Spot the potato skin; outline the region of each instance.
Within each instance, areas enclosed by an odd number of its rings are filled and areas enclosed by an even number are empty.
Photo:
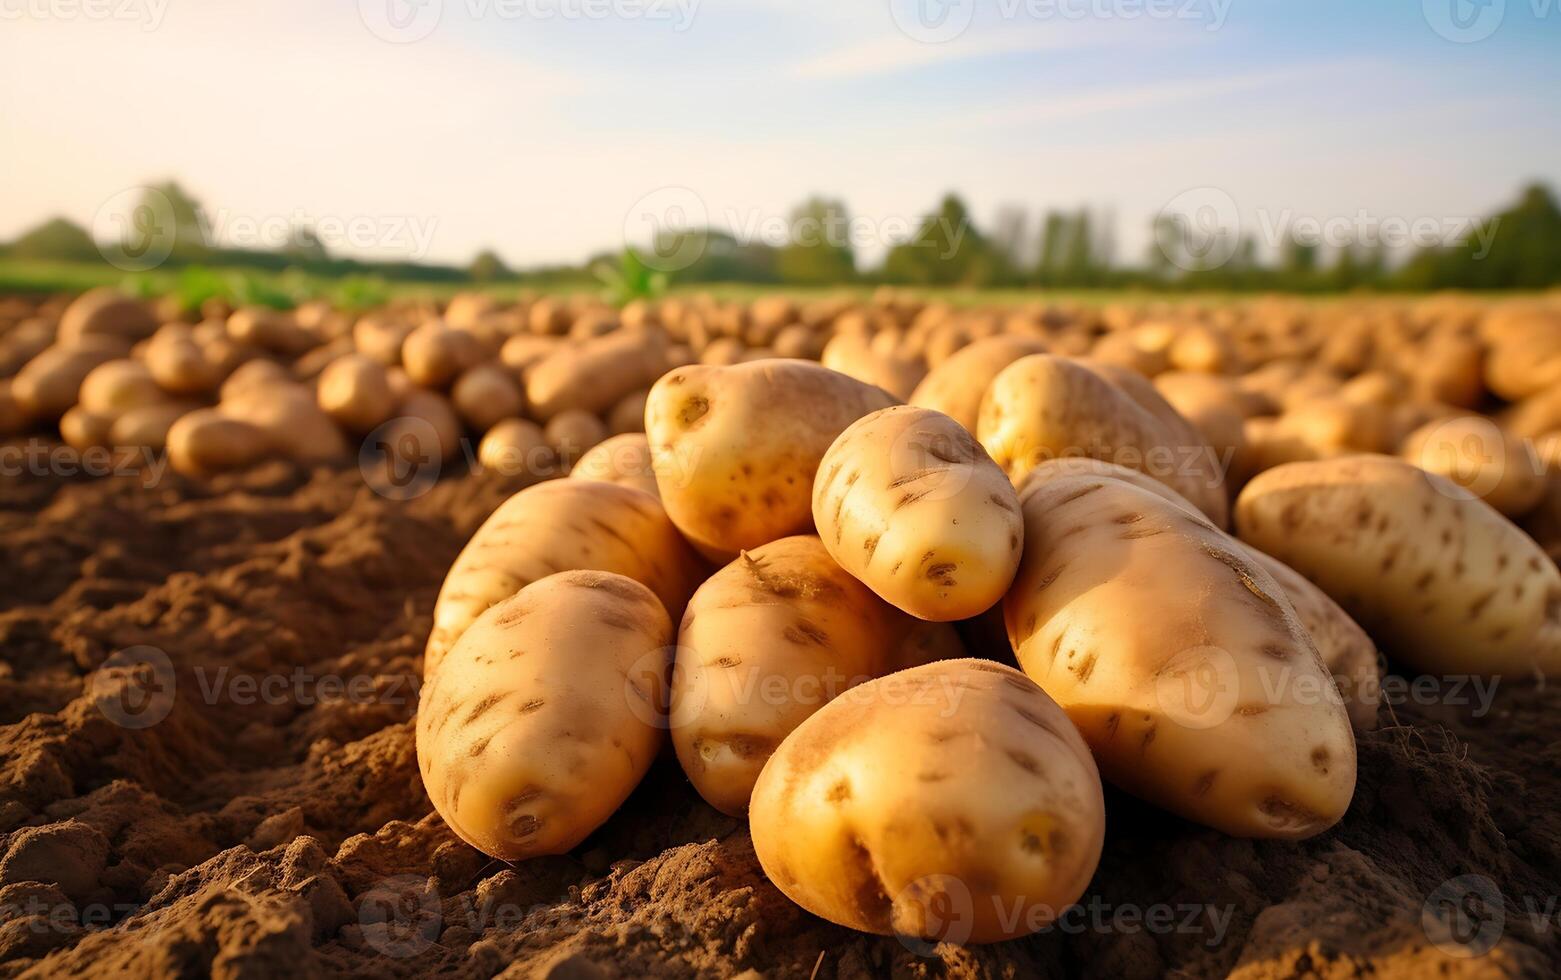
[[[978,424],[981,401],[996,376],[1011,363],[1023,357],[1047,352],[1047,346],[1038,340],[1016,336],[996,336],[977,340],[955,352],[932,369],[911,394],[908,403],[938,411],[952,418],[974,435]]]
[[[1402,456],[1409,462],[1429,472],[1438,474],[1463,487],[1509,518],[1520,518],[1538,506],[1545,493],[1544,469],[1529,442],[1506,434],[1492,420],[1478,416],[1459,416],[1426,423],[1408,436],[1402,449]]]
[[[424,784],[434,806],[457,835],[486,854],[508,861],[567,852],[612,815],[648,770],[666,736],[657,720],[666,703],[665,677],[673,626],[665,610],[650,589],[622,576],[592,571],[569,571],[546,577],[487,610],[462,636],[424,690],[417,718],[417,753]]]
[[[1445,479],[1392,457],[1366,455],[1277,467],[1256,477],[1237,499],[1237,526],[1242,537],[1317,583],[1394,655],[1418,670],[1444,674],[1515,675],[1561,670],[1561,573],[1537,544],[1496,510]]]
[[[817,536],[783,538],[747,552],[708,579],[694,594],[680,624],[671,713],[673,743],[685,771],[700,794],[716,808],[736,816],[746,811],[752,787],[769,755],[801,721],[850,687],[904,666],[923,663],[939,655],[934,643],[907,642],[913,631],[913,622],[881,600],[833,561]]]
[[[545,422],[566,411],[579,410],[598,415],[605,413],[628,394],[652,383],[666,368],[665,336],[657,331],[620,331],[555,350],[530,367],[526,375],[526,397],[536,418]]]
[[[646,427],[666,512],[691,543],[709,558],[725,562],[742,550],[812,529],[811,492],[820,460],[838,435],[859,417],[897,403],[888,393],[809,362],[768,359],[725,367],[689,366],[670,371],[654,385],[646,406]]]
[[[1045,354],[1022,358],[1000,372],[984,397],[977,435],[994,460],[1017,483],[1030,468],[1055,457],[1082,456],[1103,459],[1146,472],[1194,503],[1218,526],[1225,527],[1229,511],[1223,475],[1212,448],[1162,399],[1147,380],[1126,390],[1101,373],[1106,366],[1092,367],[1078,361]]]
[[[1042,929],[1084,893],[1101,855],[1105,818],[1100,779],[1090,753],[1071,722],[1040,688],[1013,669],[982,660],[955,660],[911,669],[863,684],[820,709],[793,732],[766,765],[753,794],[750,823],[755,850],[767,875],[789,898],[817,916],[861,931],[951,942],[990,943]]]
[[[643,434],[631,433],[611,437],[595,445],[584,453],[568,474],[570,478],[619,484],[635,488],[659,498],[659,490],[653,467],[648,441]]]
[[[1024,530],[1014,487],[971,434],[952,418],[929,409],[895,405],[863,417],[844,430],[823,458],[814,484],[813,516],[821,538],[835,561],[891,604],[920,619],[948,622],[977,616],[997,603],[1009,587],[1019,563]]]
[[[671,615],[678,618],[706,571],[653,497],[628,487],[582,480],[558,480],[529,487],[502,504],[476,532],[451,567],[435,603],[432,631],[425,651],[424,676],[432,677],[445,653],[482,612],[529,584],[563,570],[588,569],[622,574],[653,589]]]
[[[1355,788],[1355,744],[1345,709],[1309,635],[1279,585],[1234,541],[1183,505],[1110,477],[1070,476],[1035,485],[1022,498],[1026,528],[1025,558],[1004,606],[1005,622],[1020,664],[1061,706],[1080,728],[1107,780],[1168,810],[1235,836],[1299,840],[1320,833],[1342,818]]]

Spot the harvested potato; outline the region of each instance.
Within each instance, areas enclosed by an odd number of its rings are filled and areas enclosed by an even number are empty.
[[[1543,498],[1546,483],[1543,469],[1530,442],[1506,434],[1491,420],[1478,416],[1465,415],[1449,419],[1431,421],[1414,431],[1405,442],[1401,453],[1406,460],[1422,469],[1439,475],[1483,500],[1508,517],[1518,518],[1533,510]]]
[[[250,423],[264,432],[270,445],[289,458],[302,462],[317,462],[339,459],[347,455],[348,447],[341,430],[319,406],[309,390],[300,385],[280,383],[244,388],[231,395],[225,394],[217,409],[224,415]]]
[[[526,396],[537,420],[547,421],[567,411],[582,411],[597,415],[608,411],[618,402],[636,390],[650,386],[666,369],[666,340],[659,330],[616,333],[559,349],[531,367],[526,375]]]
[[[995,605],[1007,590],[1018,567],[1024,528],[1013,486],[970,433],[954,419],[930,409],[896,405],[860,418],[837,438],[821,462],[814,485],[812,515],[825,546],[839,564],[887,602],[921,619],[946,622],[974,617]]]
[[[506,339],[500,350],[499,360],[508,369],[515,378],[522,379],[532,367],[560,348],[559,339],[528,334],[517,334]]]
[[[792,900],[819,917],[862,931],[939,941],[985,943],[1014,938],[1042,929],[1081,897],[1099,863],[1106,821],[1100,779],[1090,753],[1071,722],[1042,690],[1016,670],[983,660],[957,660],[924,666],[865,683],[824,706],[798,726],[771,757],[755,786],[749,815],[753,845],[767,876]]]
[[[150,337],[158,327],[158,322],[146,304],[126,296],[112,287],[100,287],[88,291],[72,301],[61,316],[56,342],[67,347],[75,346],[89,337],[110,338],[125,344]]]
[[[106,362],[93,369],[84,377],[79,390],[78,405],[86,411],[113,418],[131,409],[168,402],[169,396],[157,383],[146,365],[139,361],[123,359]]]
[[[632,434],[644,434],[645,411],[650,389],[644,388],[630,393],[613,406],[606,419],[609,433],[613,435]]]
[[[406,336],[401,349],[402,366],[411,380],[419,386],[430,389],[441,389],[448,385],[465,371],[481,362],[486,354],[484,346],[476,336],[468,331],[449,327],[441,321],[431,321],[419,327]]]
[[[1224,526],[1229,516],[1224,477],[1213,449],[1155,393],[1152,384],[1139,378],[1142,387],[1125,390],[1081,362],[1044,354],[1021,358],[999,373],[984,398],[977,434],[984,447],[1015,483],[1032,467],[1051,459],[1080,455],[1114,462],[1149,474],[1192,501],[1218,525]]]
[[[659,498],[659,491],[647,438],[642,434],[625,434],[611,437],[599,443],[583,454],[568,474],[570,478],[614,483],[636,488]]]
[[[812,528],[811,493],[819,462],[840,432],[861,416],[896,403],[888,393],[809,362],[767,359],[729,367],[692,366],[671,371],[653,387],[646,409],[646,427],[666,512],[694,546],[707,556],[725,562],[741,551]]]
[[[319,335],[300,326],[290,313],[259,306],[249,306],[235,310],[227,320],[227,331],[230,338],[236,342],[289,357],[300,355],[321,343],[322,339]]]
[[[60,436],[66,444],[79,452],[110,446],[111,430],[115,420],[115,416],[89,410],[78,404],[64,413],[59,420]]]
[[[527,585],[556,572],[574,569],[591,569],[625,575],[653,589],[674,619],[681,618],[684,607],[706,571],[653,497],[632,488],[582,480],[559,480],[528,487],[502,504],[476,532],[451,567],[435,603],[432,632],[425,651],[424,676],[432,676],[444,654],[483,611]]]
[[[46,421],[56,420],[78,402],[80,389],[86,377],[99,366],[125,357],[129,348],[121,341],[111,336],[87,335],[74,346],[53,345],[26,363],[12,381],[12,395],[30,418]]]
[[[0,437],[4,437],[19,434],[25,431],[29,421],[26,413],[12,392],[12,382],[8,379],[0,379]]]
[[[488,362],[470,368],[457,379],[451,391],[451,401],[459,416],[475,431],[485,432],[501,420],[520,416],[525,410],[524,394],[508,370]]]
[[[406,472],[414,472],[437,461],[450,461],[459,453],[462,441],[462,429],[449,400],[437,392],[414,388],[401,398],[394,415],[380,432],[383,437],[381,447],[390,457],[387,462],[399,462]]]
[[[666,739],[659,721],[666,705],[666,671],[673,624],[654,593],[627,577],[595,571],[564,571],[531,584],[483,613],[461,636],[423,692],[417,720],[417,755],[424,784],[436,809],[457,835],[484,853],[508,862],[569,851],[613,814],[643,777]]]
[[[1296,839],[1317,835],[1343,817],[1355,788],[1355,744],[1338,691],[1281,586],[1234,541],[1184,506],[1115,478],[1080,475],[1031,485],[1022,500],[1026,528],[1025,559],[1004,605],[1005,623],[1022,668],[1057,701],[1080,728],[1107,780],[1170,811],[1236,836]]]
[[[114,421],[110,431],[110,445],[117,447],[137,447],[155,452],[162,452],[166,447],[169,432],[174,423],[199,406],[186,402],[165,401],[160,403],[130,409],[119,415]]]
[[[169,462],[177,472],[194,478],[251,466],[273,452],[269,439],[262,429],[243,420],[226,416],[214,409],[198,409],[181,417],[171,425],[166,440]]]
[[[817,536],[783,538],[749,551],[708,579],[695,593],[681,622],[671,708],[673,743],[688,778],[713,807],[736,815],[746,811],[752,787],[769,755],[802,720],[851,687],[896,669],[927,662],[940,654],[948,636],[916,629],[911,619],[894,610],[833,561]]]
[[[1255,478],[1237,499],[1237,525],[1242,538],[1281,560],[1324,589],[1394,655],[1418,670],[1445,674],[1512,675],[1561,670],[1561,573],[1534,541],[1489,506],[1443,478],[1388,456],[1358,456],[1278,467]]]
[[[534,423],[523,419],[507,419],[491,427],[481,440],[478,449],[478,462],[485,469],[507,476],[535,475],[540,476],[551,472],[556,463],[556,457],[541,428]]]
[[[1022,357],[1048,352],[1045,344],[1032,338],[1008,336],[996,336],[975,341],[938,363],[915,389],[908,400],[910,404],[938,411],[954,419],[972,433],[976,431],[982,399],[995,377],[1006,367]]]
[[[908,356],[897,350],[894,344],[879,340],[894,341],[894,337],[886,332],[869,343],[859,336],[848,334],[838,335],[825,346],[820,359],[823,366],[890,393],[898,400],[908,399],[927,374],[926,365],[918,358]]]
[[[555,416],[544,426],[544,435],[560,464],[566,471],[572,468],[586,452],[603,441],[607,436],[606,426],[598,417],[584,410],[569,410]]]
[[[316,386],[316,395],[320,407],[347,431],[360,436],[370,432],[390,419],[396,411],[397,399],[392,390],[388,372],[382,363],[361,354],[349,354],[337,358],[321,373]]]
[[[172,334],[164,335],[160,332],[153,339],[146,350],[145,363],[152,377],[161,388],[173,395],[204,395],[216,389],[223,379],[222,366],[207,355],[205,349],[188,334]]]
[[[295,384],[290,373],[278,362],[267,359],[254,359],[246,362],[232,372],[223,383],[219,391],[219,400],[228,400],[249,393],[277,386],[288,387]]]
[[[405,341],[415,328],[413,324],[389,318],[382,315],[369,315],[360,318],[353,328],[354,345],[359,353],[386,366],[393,366],[402,364],[402,352]]]

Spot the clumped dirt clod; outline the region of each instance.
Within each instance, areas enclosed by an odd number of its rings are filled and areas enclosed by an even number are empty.
[[[1025,977],[1553,975],[1561,966],[1554,896],[1561,893],[1561,690],[1517,682],[1500,685],[1488,715],[1471,689],[1455,704],[1398,703],[1359,745],[1360,783],[1349,816],[1335,829],[1303,844],[1236,841],[1112,794],[1104,860],[1080,908],[1053,929],[1021,941],[969,949],[861,935],[802,913],[763,878],[743,824],[704,805],[667,753],[620,812],[572,855],[505,866],[460,843],[432,812],[417,771],[413,728],[422,652],[435,596],[449,564],[481,520],[519,486],[480,474],[452,477],[405,504],[376,497],[357,472],[276,464],[198,485],[170,475],[150,489],[133,473],[94,481],[24,476],[0,481],[0,975],[381,976]],[[1474,928],[1503,913],[1501,929],[1450,936],[1424,927],[1427,901],[1471,907]]]

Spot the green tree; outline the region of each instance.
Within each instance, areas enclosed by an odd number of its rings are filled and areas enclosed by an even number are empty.
[[[480,252],[473,260],[468,268],[470,278],[477,282],[493,282],[511,278],[513,274],[500,257],[491,248]]]
[[[44,222],[24,233],[4,249],[5,254],[13,258],[39,260],[84,261],[97,259],[99,254],[95,244],[84,228],[60,217],[56,217]]]
[[[917,285],[963,286],[989,285],[998,270],[989,245],[976,227],[963,201],[952,193],[943,199],[937,211],[926,216],[912,239],[891,249],[885,261],[884,277],[892,282]]]
[[[823,285],[849,282],[856,277],[855,257],[849,238],[849,219],[845,204],[815,196],[793,210],[791,217],[791,241],[776,255],[776,265],[780,280],[789,283]]]

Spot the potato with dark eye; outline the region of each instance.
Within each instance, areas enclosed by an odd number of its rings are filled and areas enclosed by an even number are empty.
[[[767,875],[786,896],[817,916],[861,931],[959,943],[990,943],[1025,935],[1046,927],[1082,895],[1099,863],[1106,817],[1100,779],[1088,749],[1071,721],[1039,686],[1009,667],[982,660],[951,660],[909,669],[863,684],[826,705],[797,727],[768,761],[753,792],[750,820],[754,848]]]

